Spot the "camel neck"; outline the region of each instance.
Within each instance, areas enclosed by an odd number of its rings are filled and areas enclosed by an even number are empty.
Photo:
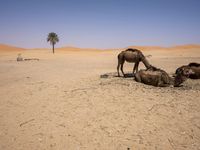
[[[147,59],[144,57],[142,60],[142,61],[146,68],[150,68],[151,66]]]

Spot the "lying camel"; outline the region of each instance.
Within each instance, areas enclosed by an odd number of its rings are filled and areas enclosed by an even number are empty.
[[[178,68],[177,67],[176,74],[180,74],[186,69],[191,69],[193,72],[193,74],[190,74],[188,78],[193,79],[200,79],[200,64],[196,63],[192,62],[194,63],[190,63],[187,65],[182,66]]]
[[[22,59],[24,58],[20,55],[22,54],[18,54],[18,56],[16,60],[19,61],[26,61],[35,60],[39,61],[39,59],[37,58],[28,58]]]
[[[139,82],[150,85],[161,87],[166,87],[172,85],[174,85],[176,87],[180,86],[180,84],[184,82],[186,79],[188,75],[192,73],[191,69],[188,69],[183,72],[183,73],[176,76],[175,79],[171,78],[165,71],[152,66],[150,69],[142,70],[141,70],[135,74],[135,79],[138,83]]]
[[[130,48],[126,50],[121,52],[122,53],[118,54],[118,64],[117,68],[118,76],[120,76],[119,69],[120,65],[121,67],[121,71],[124,77],[125,77],[124,71],[123,70],[123,66],[125,61],[132,63],[135,63],[133,70],[133,75],[135,71],[138,72],[138,68],[140,61],[142,61],[146,68],[150,68],[151,65],[149,63],[141,51],[136,49],[130,49]]]
[[[173,84],[172,79],[164,70],[158,69],[154,67],[153,68],[144,70],[141,70],[135,74],[135,79],[138,83],[139,82],[150,85],[161,87],[165,87],[171,85],[169,84]]]

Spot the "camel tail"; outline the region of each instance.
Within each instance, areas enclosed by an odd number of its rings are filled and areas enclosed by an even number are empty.
[[[119,60],[120,55],[119,53],[117,57],[118,59]]]
[[[119,55],[118,53],[118,63],[117,68],[118,76],[120,76],[119,71],[120,66],[121,68],[121,70],[124,76],[123,67],[124,61],[125,61],[123,52],[122,51]]]
[[[123,56],[122,51],[119,55],[118,53],[117,59],[118,57],[118,61],[124,60],[124,54]]]

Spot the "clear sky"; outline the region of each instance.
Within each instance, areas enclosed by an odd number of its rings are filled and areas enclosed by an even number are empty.
[[[150,45],[167,46],[193,43],[200,44],[200,0],[0,0],[0,43],[9,44],[21,47],[31,48],[38,47],[49,47],[49,44],[45,41],[49,32],[56,32],[60,38],[60,42],[56,45],[57,47],[68,46],[102,48],[115,48],[124,47],[132,45]]]

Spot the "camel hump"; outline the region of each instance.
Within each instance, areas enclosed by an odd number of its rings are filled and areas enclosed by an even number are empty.
[[[140,50],[136,49],[128,48],[128,49],[125,50],[128,51],[134,52],[138,51]]]
[[[126,52],[137,52],[139,54],[140,60],[144,59],[145,57],[141,51],[137,49],[135,49],[129,48],[124,51]]]
[[[192,62],[191,64],[190,62],[188,66],[191,67],[200,67],[200,64],[198,63]]]
[[[140,53],[142,52],[137,49],[133,49],[129,48],[125,50],[120,52],[118,55],[118,59],[124,59],[124,57],[127,57],[125,55],[131,56],[129,55],[133,53],[136,53],[140,55],[142,55]],[[136,54],[134,54],[134,55],[135,55]]]

